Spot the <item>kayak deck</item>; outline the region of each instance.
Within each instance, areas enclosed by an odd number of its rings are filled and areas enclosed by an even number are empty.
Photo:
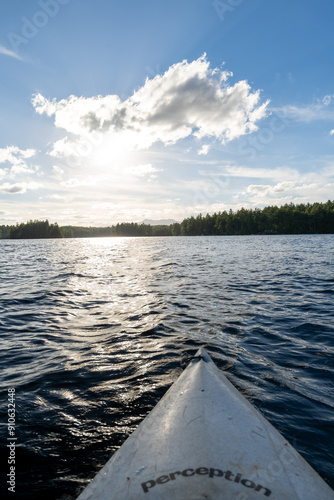
[[[228,499],[249,500],[266,498],[284,500],[298,499],[303,500],[334,500],[334,492],[271,424],[246,400],[215,365],[205,350],[201,348],[188,366],[155,407],[79,496],[78,500],[116,500],[166,499],[171,500]]]

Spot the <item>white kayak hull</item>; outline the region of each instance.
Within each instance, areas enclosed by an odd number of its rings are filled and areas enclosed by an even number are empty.
[[[283,437],[237,390],[216,366],[203,348],[196,353],[199,358],[193,360],[156,406],[80,495],[78,500],[181,500],[218,499],[258,500],[268,498],[274,500],[334,500],[334,492]]]

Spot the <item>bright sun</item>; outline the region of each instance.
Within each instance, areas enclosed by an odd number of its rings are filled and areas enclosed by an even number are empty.
[[[126,134],[120,133],[116,134],[107,134],[103,135],[97,144],[92,148],[92,152],[89,156],[94,166],[100,166],[104,167],[109,166],[116,166],[120,167],[125,165],[132,155],[131,146],[126,135]]]

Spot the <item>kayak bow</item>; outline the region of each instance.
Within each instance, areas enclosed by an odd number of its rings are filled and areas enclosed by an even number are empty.
[[[156,406],[80,495],[78,500],[185,500],[214,499],[260,500],[266,498],[274,500],[334,500],[334,492],[286,440],[238,391],[215,365],[205,350],[201,348],[185,370]]]

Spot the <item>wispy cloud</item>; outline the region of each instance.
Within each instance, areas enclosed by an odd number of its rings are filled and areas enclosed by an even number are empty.
[[[301,122],[308,123],[318,120],[334,120],[334,95],[327,95],[322,98],[318,99],[314,102],[310,104],[301,106],[293,105],[287,105],[280,108],[276,108],[274,111],[279,114],[281,114],[297,122]]]
[[[7,56],[12,57],[19,60],[22,60],[22,58],[15,52],[4,47],[5,46],[0,45],[0,54]]]
[[[220,168],[222,175],[228,175],[231,177],[248,179],[246,178],[270,179],[275,181],[279,181],[283,179],[287,179],[294,180],[299,176],[298,171],[292,168],[288,167],[266,168],[258,168],[243,166],[231,166],[227,165]]]

